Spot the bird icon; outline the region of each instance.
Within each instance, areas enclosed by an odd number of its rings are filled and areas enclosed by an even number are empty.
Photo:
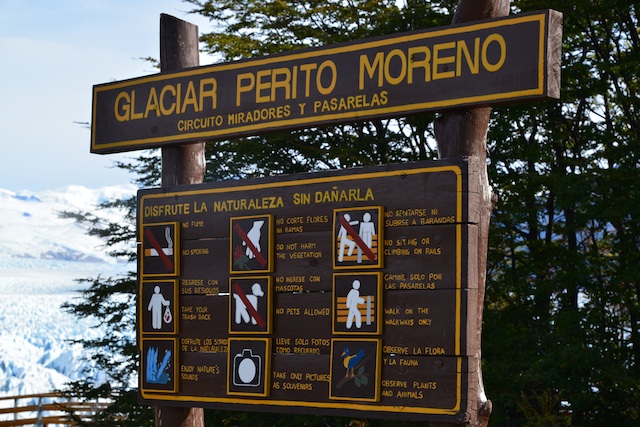
[[[355,376],[354,372],[354,368],[358,365],[365,355],[364,349],[360,349],[357,354],[351,355],[350,350],[347,346],[341,355],[344,359],[343,360],[344,367],[346,368],[346,372],[345,377],[349,377],[349,372],[351,372],[351,377]]]

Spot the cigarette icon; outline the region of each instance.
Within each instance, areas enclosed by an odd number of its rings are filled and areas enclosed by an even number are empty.
[[[163,253],[166,255],[173,255],[173,241],[171,237],[171,232],[170,227],[165,227],[165,236],[167,243],[167,247],[161,248]],[[150,257],[161,256],[155,248],[146,248],[144,256]]]

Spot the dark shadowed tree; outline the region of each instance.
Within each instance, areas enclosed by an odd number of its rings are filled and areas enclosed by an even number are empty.
[[[515,6],[524,11],[553,7],[564,12],[564,46],[561,102],[496,109],[491,130],[491,172],[500,200],[494,212],[491,234],[490,267],[485,324],[485,364],[488,389],[495,403],[494,423],[505,426],[602,425],[636,426],[640,421],[640,377],[638,329],[640,285],[639,173],[640,137],[638,123],[638,59],[640,55],[637,8],[638,2],[603,1],[516,1]]]

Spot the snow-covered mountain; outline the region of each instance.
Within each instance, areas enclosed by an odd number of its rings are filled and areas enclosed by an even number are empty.
[[[132,195],[136,190],[132,187],[107,187],[95,190],[89,189],[79,186],[70,186],[57,190],[49,190],[38,193],[24,191],[19,193],[0,189],[0,257],[44,259],[89,262],[113,262],[100,247],[101,242],[94,237],[86,235],[81,227],[73,221],[59,218],[59,213],[63,211],[94,211],[97,204],[106,200]]]
[[[83,374],[82,347],[70,344],[68,340],[97,336],[104,333],[89,320],[80,321],[60,308],[61,303],[80,297],[79,291],[84,286],[75,279],[101,276],[111,276],[126,272],[135,267],[109,257],[100,238],[86,235],[86,230],[72,220],[59,218],[60,211],[95,211],[95,206],[102,201],[135,194],[134,186],[124,186],[89,189],[77,185],[60,189],[37,192],[16,192],[0,189],[0,396],[45,392],[60,388],[68,381],[80,378]],[[114,211],[111,219],[119,218]]]

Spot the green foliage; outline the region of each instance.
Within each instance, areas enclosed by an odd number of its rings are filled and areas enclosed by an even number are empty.
[[[389,34],[403,31],[448,24],[451,20],[442,14],[441,10],[452,10],[452,1],[444,2],[408,1],[408,8],[398,9],[395,0],[354,0],[350,1],[330,0],[296,1],[278,0],[261,1],[251,0],[188,0],[194,7],[193,12],[207,17],[211,20],[214,31],[203,35],[201,39],[206,45],[206,50],[214,56],[220,55],[225,61],[237,60],[255,56],[267,55],[310,47],[315,47]]]
[[[92,366],[86,373],[86,379],[70,383],[66,391],[73,396],[81,396],[88,399],[104,398],[113,400],[114,404],[97,415],[92,423],[103,426],[152,426],[154,413],[152,409],[137,404],[137,392],[135,388],[138,354],[135,339],[135,307],[133,303],[137,294],[136,273],[132,272],[122,277],[100,277],[78,280],[86,287],[78,301],[69,301],[62,307],[79,318],[86,318],[96,321],[96,326],[105,331],[105,335],[95,338],[85,338],[78,341],[83,345],[87,359],[92,360]],[[65,213],[65,215],[89,226],[88,234],[103,237],[110,254],[121,259],[135,260],[135,233],[134,219],[135,205],[135,198],[119,200],[102,203],[99,208],[121,209],[123,221],[115,223],[101,220],[97,213]],[[97,370],[108,374],[107,378],[96,378],[93,374]],[[130,243],[128,247],[122,243]]]
[[[305,48],[309,48],[437,25],[446,25],[452,19],[441,11],[450,10],[453,2],[408,1],[410,7],[399,9],[394,1],[314,1],[310,2],[245,0],[206,1],[188,0],[194,7],[193,12],[208,17],[212,23],[213,32],[203,34],[200,39],[206,46],[205,50],[225,61],[236,60]],[[392,120],[363,122],[358,124],[276,133],[264,136],[208,143],[208,157],[207,180],[234,179],[242,177],[253,177],[409,161],[437,157],[432,134],[433,115],[426,118],[403,118]]]
[[[640,257],[638,253],[640,231],[638,195],[640,142],[638,122],[638,67],[629,61],[639,56],[637,2],[591,1],[517,1],[514,5],[523,11],[553,7],[565,13],[562,82],[562,101],[496,109],[489,134],[492,164],[490,175],[500,200],[494,212],[490,236],[489,273],[484,329],[485,378],[494,406],[493,422],[502,425],[637,425],[640,421],[640,338],[638,330],[640,315]]]
[[[147,150],[137,157],[133,159],[133,162],[126,162],[122,161],[118,162],[114,162],[114,166],[132,173],[136,178],[134,182],[142,188],[148,188],[158,186],[160,185],[161,177],[161,159],[159,150]],[[135,198],[132,202],[131,208],[128,213],[129,216],[135,216]]]

